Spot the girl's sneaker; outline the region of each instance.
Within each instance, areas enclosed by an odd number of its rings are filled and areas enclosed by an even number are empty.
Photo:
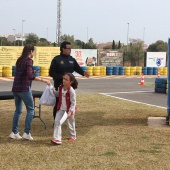
[[[12,133],[8,136],[12,139],[21,139],[22,138],[19,134],[19,132],[16,134],[13,133],[15,132],[10,132]]]
[[[52,143],[57,145],[61,145],[62,143],[62,142],[56,139],[52,139],[51,142]]]
[[[77,139],[75,138],[70,138],[68,140],[71,142],[73,142]]]

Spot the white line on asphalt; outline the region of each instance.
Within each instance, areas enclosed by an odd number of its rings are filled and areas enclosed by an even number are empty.
[[[164,109],[166,109],[168,108],[159,106],[146,103],[136,101],[123,98],[109,95],[110,94],[117,94],[115,93],[98,93],[109,97],[110,97],[123,100],[132,102],[140,104],[144,104],[150,106],[156,107]],[[119,93],[123,93],[123,92],[119,92]],[[125,93],[129,93],[127,92],[125,92]],[[149,92],[148,90],[147,92]],[[139,92],[139,91],[138,90],[138,92]],[[142,92],[142,91],[141,90],[141,92]],[[152,92],[153,92],[153,91],[152,90]]]
[[[155,92],[153,90],[151,91],[134,91],[124,92],[120,92],[108,93],[99,93],[102,94],[114,94],[127,93],[140,93],[145,92],[146,94],[146,92],[150,93],[151,92]]]

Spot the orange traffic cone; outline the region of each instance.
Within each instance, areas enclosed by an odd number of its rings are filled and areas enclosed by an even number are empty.
[[[141,85],[145,85],[144,80],[144,74],[142,73],[140,84]]]
[[[160,73],[159,71],[157,77],[160,78]]]

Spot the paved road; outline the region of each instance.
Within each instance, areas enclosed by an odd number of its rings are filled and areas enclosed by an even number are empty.
[[[78,89],[76,90],[77,94],[88,93],[106,93],[112,96],[121,97],[119,98],[127,99],[144,103],[146,103],[162,107],[167,107],[167,94],[157,93],[154,92],[154,87],[152,86],[142,86],[137,84],[140,82],[140,77],[132,78],[128,77],[130,78],[113,78],[105,79],[107,78],[99,79],[78,79],[79,85]],[[13,81],[0,81],[0,91],[7,91],[11,90],[12,85]],[[46,85],[40,82],[33,81],[32,88],[34,90],[44,91]],[[145,78],[145,82],[146,84],[155,82],[155,78]],[[51,82],[53,82],[52,79]]]

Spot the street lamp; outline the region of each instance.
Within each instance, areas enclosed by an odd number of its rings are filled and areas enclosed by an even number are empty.
[[[17,30],[13,29],[14,33],[14,47],[15,45],[15,31]]]
[[[143,30],[143,45],[144,47],[144,43],[145,33],[145,27]]]
[[[46,38],[48,42],[48,28],[46,28],[47,30],[47,37]]]
[[[25,21],[26,20],[22,20],[22,47],[23,45],[23,24]]]
[[[87,28],[87,44],[88,42],[88,26]]]
[[[129,23],[126,24],[128,24],[127,33],[127,52],[128,50],[128,45],[129,33]]]

